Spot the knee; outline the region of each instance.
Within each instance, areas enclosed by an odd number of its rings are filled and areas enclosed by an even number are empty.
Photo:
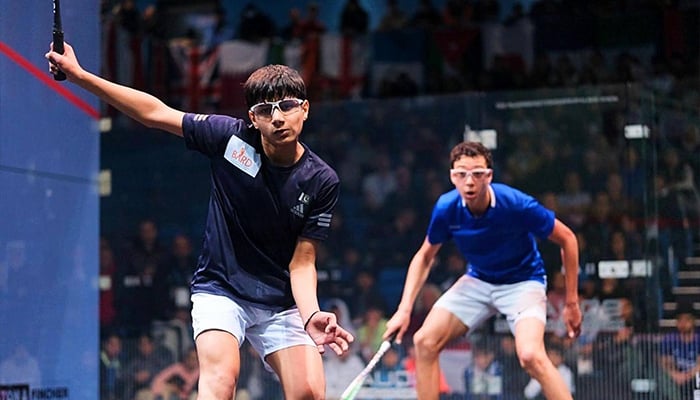
[[[312,400],[321,400],[325,399],[325,384],[321,384],[315,383],[310,380],[305,380],[302,382],[298,382],[290,387],[285,388],[285,398]]]
[[[425,329],[421,328],[414,334],[413,339],[416,351],[416,355],[419,357],[435,357],[441,350],[440,342],[435,335],[428,333]]]
[[[536,349],[524,349],[526,350],[519,351],[518,354],[519,361],[522,367],[532,376],[539,376],[541,372],[545,367],[546,363],[548,359],[544,351],[539,351]]]

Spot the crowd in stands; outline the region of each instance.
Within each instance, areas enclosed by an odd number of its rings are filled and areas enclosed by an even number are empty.
[[[699,68],[697,29],[700,10],[696,3],[680,1],[592,2],[544,0],[536,1],[528,8],[517,2],[509,12],[500,9],[500,2],[493,0],[421,0],[413,10],[403,8],[398,0],[387,0],[377,26],[371,26],[368,12],[359,0],[346,0],[340,15],[337,31],[331,31],[319,16],[320,2],[309,2],[306,8],[291,7],[286,21],[273,20],[268,4],[248,2],[238,15],[230,15],[224,1],[211,1],[213,21],[207,24],[168,20],[167,2],[156,2],[139,11],[135,0],[104,0],[103,5],[106,49],[105,72],[127,83],[172,95],[167,87],[169,61],[159,59],[168,40],[185,38],[189,44],[211,49],[227,41],[237,40],[252,43],[277,43],[281,54],[286,43],[300,44],[300,55],[296,62],[308,85],[310,98],[328,100],[352,97],[395,97],[462,92],[546,88],[636,82],[647,82],[662,91],[671,91],[675,81],[697,77]],[[398,46],[399,54],[381,55],[385,48],[370,46],[348,61],[350,70],[365,69],[348,78],[360,80],[359,89],[337,86],[354,85],[358,82],[331,82],[321,65],[324,51],[320,37],[325,34],[337,34],[349,39],[368,38],[376,43],[382,34],[394,41],[411,41],[420,51]],[[420,63],[419,72],[399,68],[389,71],[372,70],[372,58],[395,57]],[[519,49],[511,49],[507,40],[520,40]],[[125,69],[121,64],[126,52],[132,65]],[[268,56],[268,60],[285,61],[284,57]],[[401,36],[401,31],[425,34]]]
[[[557,323],[562,287],[559,250],[543,242],[541,248],[548,271],[551,326],[547,337],[550,356],[580,399],[612,398],[631,399],[630,381],[656,380],[664,398],[681,398],[676,391],[690,388],[693,365],[700,350],[692,311],[678,313],[678,325],[660,342],[647,335],[659,333],[660,303],[673,299],[672,287],[688,256],[697,255],[700,232],[700,131],[695,124],[699,107],[697,42],[678,46],[674,21],[697,19],[697,7],[685,7],[683,2],[585,2],[540,0],[526,12],[517,5],[503,22],[496,0],[445,1],[442,9],[425,0],[414,10],[402,10],[396,1],[387,0],[387,12],[373,28],[360,1],[348,0],[341,17],[340,32],[350,37],[417,27],[422,29],[469,28],[486,24],[545,23],[553,18],[602,19],[628,12],[646,16],[655,15],[662,42],[654,43],[656,51],[646,60],[623,50],[607,60],[600,48],[574,59],[570,53],[538,53],[530,69],[521,69],[509,59],[496,57],[487,69],[481,60],[462,58],[455,73],[440,75],[442,81],[420,85],[404,74],[382,83],[375,95],[386,99],[323,105],[305,131],[305,141],[337,169],[342,181],[341,199],[333,219],[333,232],[319,253],[319,293],[326,308],[335,312],[357,336],[352,352],[342,358],[326,351],[328,395],[336,398],[377,348],[387,316],[394,311],[409,258],[422,242],[436,196],[450,189],[445,160],[452,144],[463,137],[454,127],[464,125],[464,117],[449,119],[474,104],[467,100],[431,98],[431,105],[420,108],[409,97],[457,92],[551,88],[578,90],[581,86],[639,83],[658,95],[662,102],[649,144],[623,139],[625,120],[643,113],[636,105],[587,104],[573,110],[562,107],[486,111],[480,124],[500,132],[494,177],[534,195],[578,233],[581,258],[580,290],[587,318],[583,336],[575,342],[564,338]],[[196,374],[189,316],[189,279],[195,267],[198,244],[189,220],[164,234],[158,223],[164,217],[155,213],[135,221],[129,232],[106,232],[100,243],[100,318],[103,340],[101,359],[102,399],[190,399]],[[494,321],[489,331],[453,344],[455,350],[469,350],[470,360],[459,359],[456,369],[445,359],[441,392],[445,398],[513,399],[540,398],[538,386],[521,373],[510,336]],[[273,21],[265,14],[265,3],[248,3],[235,32],[225,23],[226,9],[218,9],[219,21],[210,33],[188,32],[193,38],[214,46],[227,40],[304,39],[327,31],[317,14],[322,3],[310,3],[308,10],[290,9],[288,21]],[[411,387],[412,362],[410,336],[439,294],[464,272],[465,260],[453,249],[447,249],[436,263],[417,304],[406,344],[384,358],[374,378],[379,387]],[[104,2],[104,17],[140,39],[167,36],[156,9],[137,10],[134,1]],[[241,350],[250,368],[241,372],[239,395],[254,399],[281,398],[278,384],[247,345]],[[660,282],[643,277],[622,279],[598,277],[599,260],[632,260],[653,259]],[[189,202],[180,181],[177,194],[149,196],[150,210],[166,209]],[[619,87],[611,91],[621,98],[640,100]],[[325,93],[311,91],[320,100],[338,100]],[[614,311],[595,324],[603,309]],[[205,174],[181,179],[207,179]],[[143,74],[143,85],[154,85]],[[312,86],[314,74],[305,75]],[[696,349],[680,353],[676,348]]]

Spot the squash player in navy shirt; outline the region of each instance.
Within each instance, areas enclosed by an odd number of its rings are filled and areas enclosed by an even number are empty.
[[[304,82],[297,72],[285,66],[271,64],[252,73],[244,85],[250,125],[240,119],[219,115],[192,114],[173,109],[149,94],[113,83],[84,70],[79,64],[71,46],[66,44],[64,56],[50,51],[47,56],[52,74],[60,68],[70,81],[89,91],[146,126],[160,129],[183,137],[188,148],[198,151],[210,159],[211,177],[211,193],[202,250],[192,282],[192,316],[200,369],[198,398],[228,400],[234,398],[240,367],[240,346],[246,338],[278,376],[286,399],[325,398],[325,384],[321,355],[326,345],[340,355],[348,350],[352,335],[337,324],[335,313],[320,311],[317,295],[315,258],[318,243],[327,237],[334,208],[338,198],[339,182],[336,172],[299,140],[309,109]]]
[[[439,354],[447,343],[475,328],[496,313],[503,313],[515,338],[517,355],[521,364],[530,375],[541,383],[545,396],[549,399],[572,399],[567,386],[545,353],[544,338],[546,319],[546,286],[545,269],[536,244],[536,238],[546,238],[560,246],[566,278],[566,304],[563,316],[570,338],[578,336],[582,319],[578,299],[578,242],[572,231],[532,197],[504,184],[492,183],[492,153],[478,142],[463,142],[452,148],[450,178],[455,188],[441,196],[435,204],[425,240],[410,262],[401,299],[396,312],[387,323],[384,339],[396,332],[399,343],[409,325],[411,312],[417,295],[427,278],[436,256],[442,245],[451,239],[468,262],[465,274],[446,291],[434,305],[413,338],[416,351],[416,388],[419,399],[438,399],[439,379]]]

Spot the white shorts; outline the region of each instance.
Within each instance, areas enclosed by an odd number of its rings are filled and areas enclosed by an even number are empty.
[[[267,355],[279,350],[299,345],[316,346],[312,339],[304,329],[300,314],[296,307],[276,313],[272,311],[237,303],[228,297],[203,293],[196,293],[191,296],[192,304],[192,324],[195,338],[204,331],[215,329],[231,333],[239,341],[239,348],[247,338],[251,344],[264,361]]]
[[[453,314],[465,324],[470,330],[474,329],[490,317],[499,313],[505,315],[511,331],[513,334],[515,325],[521,318],[534,317],[546,324],[546,284],[532,280],[511,284],[492,284],[470,276],[464,275],[438,299],[434,306],[445,309]]]

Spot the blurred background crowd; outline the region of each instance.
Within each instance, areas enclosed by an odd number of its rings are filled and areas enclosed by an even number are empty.
[[[679,399],[691,392],[700,346],[695,330],[700,290],[700,128],[699,3],[692,1],[465,0],[286,2],[167,1],[103,0],[104,75],[147,90],[188,111],[246,114],[239,85],[251,70],[271,61],[298,67],[308,84],[311,114],[302,139],[340,173],[342,189],[330,239],[322,245],[318,261],[321,303],[357,334],[353,352],[343,360],[327,353],[329,398],[336,398],[379,345],[384,323],[397,304],[409,258],[422,242],[435,199],[450,188],[448,150],[463,138],[483,140],[494,148],[495,180],[513,185],[535,196],[577,232],[581,254],[580,289],[585,316],[583,336],[574,342],[563,337],[559,315],[564,297],[559,250],[544,242],[540,247],[548,270],[550,355],[576,390],[576,399]],[[102,386],[104,399],[147,399],[177,390],[178,398],[187,398],[197,385],[189,317],[189,280],[196,265],[209,185],[205,158],[184,150],[182,142],[163,133],[149,132],[105,108],[113,120],[112,131],[102,137],[102,168],[111,172],[111,193],[101,200],[100,317],[103,341]],[[444,398],[515,399],[540,397],[537,386],[521,374],[507,330],[497,317],[482,330],[453,344],[442,360]],[[438,295],[464,272],[466,260],[448,246],[434,267],[414,312],[415,330]],[[412,350],[410,338],[384,359],[371,384],[380,399],[382,388],[411,390]],[[242,354],[253,366],[241,373],[239,396],[260,399],[281,398],[275,380],[246,345]]]

